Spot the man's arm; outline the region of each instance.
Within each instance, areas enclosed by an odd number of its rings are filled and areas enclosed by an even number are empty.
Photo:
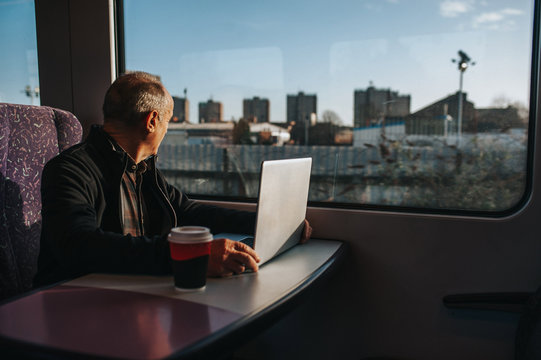
[[[213,234],[224,233],[238,233],[254,235],[255,229],[256,213],[251,211],[244,211],[224,208],[203,203],[189,199],[184,193],[168,183],[163,175],[158,170],[158,182],[160,187],[166,190],[168,198],[176,213],[178,226],[196,225],[208,227]]]

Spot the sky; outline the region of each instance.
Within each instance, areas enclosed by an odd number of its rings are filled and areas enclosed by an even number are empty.
[[[464,72],[463,88],[477,108],[490,106],[498,96],[528,104],[531,51],[531,41],[533,0],[337,0],[125,0],[126,68],[130,70],[143,70],[160,76],[172,95],[183,96],[185,88],[190,102],[190,121],[197,122],[198,103],[211,99],[222,102],[225,120],[242,118],[242,99],[256,96],[270,99],[272,121],[281,122],[286,119],[286,95],[301,92],[317,95],[319,117],[326,110],[333,110],[347,126],[353,123],[353,94],[356,89],[365,89],[371,84],[379,89],[390,89],[404,95],[411,95],[411,112],[415,111],[457,91],[459,86],[459,71],[451,59],[456,59],[458,50],[464,50],[475,63]],[[31,103],[23,92],[24,86],[37,84],[37,57],[35,49],[35,29],[32,0],[0,0],[0,47],[11,50],[0,57],[0,101]]]

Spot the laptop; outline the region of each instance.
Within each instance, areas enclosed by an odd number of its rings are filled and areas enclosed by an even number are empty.
[[[304,226],[304,221],[306,214],[311,170],[312,158],[292,159],[263,161],[261,166],[255,236],[240,234],[222,233],[214,235],[214,238],[226,238],[244,243],[254,248],[261,260],[259,266],[263,264],[297,244],[300,240]]]

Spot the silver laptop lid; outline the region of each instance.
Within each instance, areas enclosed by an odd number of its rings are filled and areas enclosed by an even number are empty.
[[[295,159],[264,161],[261,166],[261,170],[255,239],[255,249],[261,259],[260,265],[282,252],[297,244],[300,239],[306,214],[312,161],[311,157]]]

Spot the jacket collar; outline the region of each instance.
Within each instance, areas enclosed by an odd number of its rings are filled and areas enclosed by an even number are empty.
[[[104,130],[102,125],[93,124],[86,141],[94,145],[103,156],[107,159],[111,158],[113,162],[118,162],[124,172],[125,170],[130,158],[129,156],[115,140]],[[149,170],[154,170],[157,156],[153,155],[144,160]]]

